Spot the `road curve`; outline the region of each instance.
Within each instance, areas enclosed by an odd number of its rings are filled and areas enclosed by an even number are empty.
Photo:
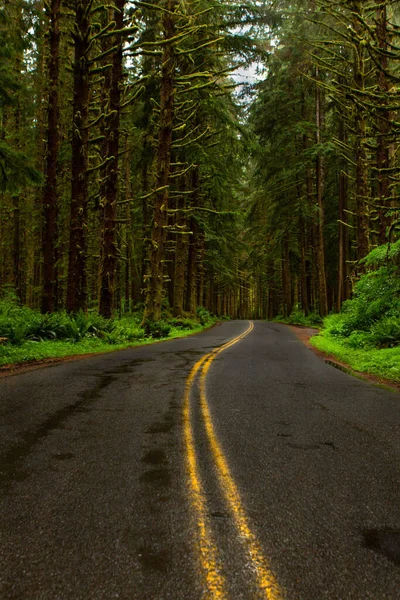
[[[229,599],[308,600],[398,600],[400,596],[400,396],[354,378],[327,365],[301,344],[285,326],[260,322],[231,321],[194,337],[84,359],[0,379],[0,597],[6,599],[93,599],[166,600]]]

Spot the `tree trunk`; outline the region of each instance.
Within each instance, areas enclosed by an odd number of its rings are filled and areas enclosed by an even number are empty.
[[[59,48],[60,44],[60,16],[61,0],[51,0],[50,9],[49,39],[48,74],[49,81],[46,140],[47,144],[44,170],[45,180],[43,192],[42,217],[43,218],[42,233],[43,265],[43,291],[41,307],[43,313],[52,312],[57,308],[56,289],[56,271],[57,251],[56,247],[57,237],[57,205],[58,201],[57,182],[58,153],[60,140],[59,129],[59,97],[58,93],[60,64]]]
[[[75,31],[73,35],[74,45],[73,90],[73,120],[71,176],[72,181],[71,190],[71,203],[69,257],[66,307],[69,312],[74,312],[86,309],[87,301],[86,260],[86,238],[87,216],[88,182],[88,139],[89,135],[87,126],[88,116],[89,88],[89,64],[88,57],[90,28],[88,5],[91,3],[87,0],[75,0]]]
[[[182,211],[177,213],[176,224],[177,232],[176,237],[174,271],[174,282],[173,305],[173,316],[177,317],[183,315],[184,305],[185,279],[185,274],[187,262],[188,247],[186,229],[186,219],[185,212]],[[178,199],[177,206],[178,209],[185,209],[185,196],[183,195]],[[186,188],[185,182],[183,182],[182,188],[184,192]]]
[[[340,312],[342,304],[349,297],[348,274],[348,265],[347,261],[348,257],[348,227],[346,226],[347,218],[347,204],[348,186],[347,177],[344,164],[340,164],[339,179],[339,211],[338,215],[339,219],[338,227],[339,229],[338,252],[338,289],[336,310]],[[346,139],[344,123],[342,116],[338,114],[339,124],[339,140],[345,145]]]
[[[390,191],[389,170],[391,162],[389,148],[390,144],[389,137],[391,130],[391,112],[384,106],[387,106],[389,97],[389,82],[386,75],[389,65],[387,53],[388,49],[388,34],[387,7],[381,0],[377,2],[376,17],[376,34],[378,46],[380,52],[379,59],[380,67],[377,73],[378,84],[382,105],[377,114],[377,127],[378,131],[377,146],[377,177],[379,232],[378,240],[380,245],[386,243],[387,239],[387,232],[390,222],[387,212],[390,207]]]
[[[192,233],[189,239],[189,250],[188,257],[187,280],[186,309],[189,313],[195,315],[196,313],[197,305],[202,305],[202,292],[197,293],[198,260],[199,238],[199,234],[197,221],[192,217],[190,220],[190,230]],[[193,207],[198,207],[199,203],[199,168],[195,167],[192,174],[192,189],[193,187],[192,203]],[[204,251],[201,257],[203,261]],[[199,299],[196,298],[198,294]]]
[[[175,70],[175,55],[173,39],[175,35],[175,11],[177,0],[168,0],[166,8],[162,18],[164,36],[161,79],[161,97],[160,122],[158,139],[156,187],[151,238],[150,261],[150,270],[148,275],[143,323],[149,320],[154,321],[160,320],[163,291],[165,230],[165,226],[167,222],[171,160],[174,114]]]
[[[327,285],[326,278],[325,253],[324,232],[324,206],[323,202],[324,184],[324,166],[321,152],[318,152],[316,163],[316,186],[317,220],[316,255],[317,264],[318,282],[319,312],[322,317],[328,315]],[[323,108],[321,94],[321,90],[317,81],[316,88],[316,141],[317,145],[321,144],[323,117]],[[318,69],[316,69],[316,79],[318,80],[319,76]]]
[[[118,185],[120,114],[122,73],[123,61],[123,46],[121,33],[116,33],[114,40],[114,44],[117,48],[113,55],[110,87],[109,104],[105,121],[105,131],[107,143],[107,151],[106,156],[108,160],[106,167],[105,182],[104,215],[104,230],[102,248],[102,254],[100,298],[99,312],[108,319],[112,315],[115,287],[116,268],[118,255],[116,240],[116,228]],[[126,0],[116,0],[114,13],[115,29],[120,32],[123,28],[124,22],[124,9]]]
[[[300,231],[300,282],[301,298],[301,302],[302,310],[307,317],[309,313],[309,304],[307,284],[306,252],[306,239],[305,224],[304,219],[300,217],[299,225]]]
[[[199,306],[205,306],[206,302],[205,297],[205,263],[204,265],[205,257],[205,237],[204,232],[199,232],[199,227],[196,222],[197,240],[198,238],[197,246],[198,250],[197,273],[197,291],[198,289],[197,298],[197,302],[193,302]]]
[[[367,128],[365,109],[357,102],[355,114],[355,133],[356,137],[355,150],[356,176],[356,211],[357,233],[357,260],[359,261],[367,255],[369,250],[369,225],[368,208],[366,202],[368,195],[368,169],[366,145],[367,141],[367,136],[366,132]],[[355,48],[354,61],[354,79],[357,90],[362,95],[365,91],[365,80],[366,76],[365,51],[364,46],[359,42]],[[354,30],[361,36],[361,28],[358,18],[354,16]],[[355,12],[362,16],[361,2],[358,1],[354,3]],[[360,272],[363,269],[359,267]]]
[[[292,307],[291,280],[289,251],[288,233],[286,233],[284,236],[282,243],[282,297],[283,315],[286,319],[291,313],[292,311]]]

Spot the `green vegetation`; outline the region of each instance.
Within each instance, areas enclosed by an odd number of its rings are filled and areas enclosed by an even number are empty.
[[[310,340],[313,346],[325,353],[331,355],[350,366],[354,370],[363,373],[371,374],[395,382],[400,382],[400,348],[375,349],[371,348],[355,349],[347,345],[345,341],[333,338],[325,332],[314,337]]]
[[[276,322],[293,325],[298,325],[308,327],[319,328],[322,324],[322,318],[316,313],[310,313],[306,316],[302,310],[298,307],[296,307],[287,318],[282,315],[278,315],[274,320]]]
[[[0,365],[15,364],[47,358],[70,356],[91,353],[105,352],[148,343],[152,341],[186,336],[199,331],[213,324],[216,320],[203,308],[199,308],[197,318],[171,318],[168,311],[164,311],[163,319],[155,323],[147,323],[141,328],[142,310],[120,318],[107,319],[94,312],[85,313],[81,311],[71,316],[64,311],[41,315],[39,311],[20,306],[12,300],[2,300],[0,304]]]
[[[395,381],[400,381],[400,280],[398,262],[400,244],[397,242],[391,246],[384,245],[377,248],[367,255],[363,262],[367,267],[375,267],[375,269],[361,276],[354,288],[353,298],[345,302],[339,314],[332,314],[325,318],[323,332],[311,342],[315,347],[344,361],[357,371],[369,373]]]

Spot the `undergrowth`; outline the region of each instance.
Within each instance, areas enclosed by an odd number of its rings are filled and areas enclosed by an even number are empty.
[[[316,313],[312,312],[305,316],[304,312],[300,308],[296,307],[292,312],[289,317],[283,317],[282,315],[278,315],[274,320],[276,322],[295,325],[299,325],[309,327],[321,327],[322,323],[321,317]]]
[[[355,349],[338,340],[328,336],[324,333],[314,337],[310,340],[312,345],[323,352],[334,357],[350,366],[352,369],[361,373],[367,373],[396,382],[400,382],[400,347],[388,348],[363,348]]]
[[[398,242],[390,253],[386,245],[373,250],[364,260],[365,265],[379,267],[363,275],[355,285],[352,298],[344,303],[340,314],[332,314],[324,319],[322,332],[310,342],[321,351],[331,354],[350,365],[355,370],[372,374],[395,381],[400,381],[400,272],[397,263],[400,246]],[[390,258],[395,262],[390,264]]]
[[[62,311],[43,315],[39,311],[18,305],[14,300],[0,300],[0,365],[11,364],[46,358],[108,351],[151,342],[155,340],[182,337],[201,330],[215,322],[215,320],[205,308],[199,308],[197,317],[171,318],[166,314],[163,320],[155,323],[147,323],[141,328],[142,312],[137,312],[118,318],[106,319],[93,311],[86,313],[81,311],[72,315]]]

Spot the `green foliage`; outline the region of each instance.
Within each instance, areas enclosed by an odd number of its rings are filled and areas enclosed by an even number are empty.
[[[169,324],[174,328],[185,330],[190,330],[188,331],[195,329],[198,324],[197,322],[192,319],[188,318],[173,318],[169,320]]]
[[[370,373],[395,381],[400,381],[400,280],[398,268],[392,265],[383,267],[362,276],[356,285],[354,291],[354,298],[343,304],[343,311],[339,314],[333,314],[324,319],[324,331],[319,335],[312,339],[312,344],[321,350],[330,354],[347,363],[354,369],[361,372]],[[387,247],[382,246],[371,253],[366,260],[369,264],[382,262],[383,253],[387,254]]]
[[[135,342],[139,340],[143,340],[145,336],[145,333],[143,329],[137,325],[133,324],[130,326],[122,325],[119,323],[111,330],[113,331],[106,332],[101,336],[103,340],[109,344],[113,345],[130,342]]]
[[[18,44],[18,36],[23,33],[19,31],[17,37],[13,29],[12,18],[5,9],[0,9],[0,115],[4,110],[4,108],[16,104],[17,93],[22,87],[16,75],[15,62],[16,51],[22,48],[17,48]],[[14,148],[3,139],[0,142],[0,191],[8,190],[12,192],[16,191],[26,184],[30,183],[39,184],[42,180],[41,174],[34,168],[33,163],[24,153]]]
[[[375,345],[382,347],[392,347],[400,344],[400,317],[388,317],[381,320],[375,324],[371,329],[372,334]]]
[[[146,336],[156,339],[164,338],[168,336],[171,331],[171,326],[164,321],[155,321],[147,320],[144,324],[144,331]]]
[[[22,186],[29,183],[40,184],[42,180],[42,176],[33,166],[29,159],[21,152],[13,149],[6,143],[0,140],[0,191],[16,191]]]
[[[346,345],[354,349],[371,347],[372,345],[371,335],[368,333],[363,331],[359,331],[355,330],[346,338]]]
[[[214,322],[206,309],[200,309],[198,319],[183,318],[160,321],[156,323],[148,322],[143,329],[141,325],[142,313],[134,313],[118,319],[106,319],[93,310],[87,313],[80,311],[74,315],[70,315],[64,311],[46,314],[19,305],[13,297],[8,294],[6,299],[0,300],[0,338],[2,338],[2,345],[15,346],[21,345],[28,341],[33,342],[38,342],[62,340],[72,344],[80,343],[85,340],[97,338],[108,344],[116,345],[139,341],[149,337],[156,339],[165,338],[171,335],[180,335],[184,332],[196,331],[206,324]]]
[[[110,347],[117,349],[147,343],[153,339],[184,337],[192,332],[199,331],[205,326],[215,321],[207,311],[201,308],[199,319],[189,318],[170,319],[170,321],[148,322],[145,328],[141,327],[143,312],[134,312],[119,319],[105,319],[93,311],[86,313],[81,311],[74,315],[70,315],[64,311],[44,315],[37,311],[19,305],[11,293],[6,293],[6,299],[0,300],[0,364],[18,363],[50,357],[58,357],[89,353],[110,351]]]
[[[316,313],[311,313],[307,316],[305,316],[304,312],[297,307],[293,311],[288,318],[284,318],[281,314],[275,318],[276,323],[277,322],[310,327],[320,326],[322,324],[322,320],[320,316]]]
[[[375,349],[367,346],[355,348],[350,346],[339,338],[335,338],[326,334],[326,332],[310,339],[312,344],[318,349],[346,363],[353,369],[358,372],[367,373],[396,382],[400,382],[400,347]]]
[[[27,340],[38,342],[57,339],[75,342],[79,341],[86,337],[100,337],[105,333],[111,332],[115,326],[113,320],[107,320],[93,312],[87,314],[81,311],[74,315],[68,315],[65,311],[49,314],[42,314],[38,311],[19,306],[14,302],[8,300],[0,302],[0,337],[4,338],[13,345],[18,345]]]
[[[341,313],[328,316],[324,321],[324,328],[327,334],[335,337],[348,338],[349,345],[360,345],[362,338],[367,343],[367,337],[354,336],[358,332],[368,333],[370,343],[377,345],[388,343],[399,343],[396,332],[396,323],[400,309],[400,279],[397,267],[391,266],[381,268],[362,276],[355,286],[354,291],[354,297],[343,304]]]
[[[400,257],[400,240],[398,240],[392,244],[387,244],[379,246],[372,250],[361,262],[365,264],[368,267],[375,267],[393,263],[399,263]]]
[[[203,307],[198,307],[196,313],[197,311],[197,317],[199,320],[201,325],[203,326],[213,321],[213,317],[211,315],[208,310]]]

